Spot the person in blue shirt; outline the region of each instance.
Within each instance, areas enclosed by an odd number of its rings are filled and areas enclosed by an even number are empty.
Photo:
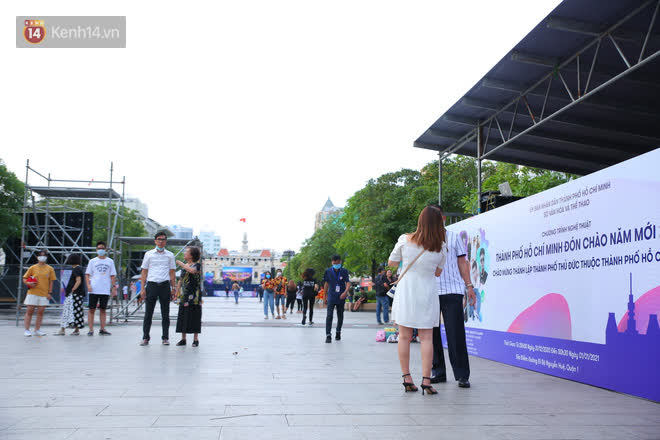
[[[341,331],[346,297],[351,286],[348,271],[342,267],[342,258],[338,255],[332,256],[332,267],[326,269],[323,280],[326,297],[325,303],[327,306],[326,329],[326,343],[332,343],[331,333],[333,318],[333,312],[336,308],[337,318],[337,324],[335,340],[341,340]]]

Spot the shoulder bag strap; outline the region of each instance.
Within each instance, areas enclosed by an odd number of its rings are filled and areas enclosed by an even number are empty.
[[[425,251],[425,249],[422,249],[422,250],[411,262],[406,268],[406,269],[403,273],[398,279],[397,281],[392,284],[397,285],[405,275],[407,272],[413,265],[421,256]]]

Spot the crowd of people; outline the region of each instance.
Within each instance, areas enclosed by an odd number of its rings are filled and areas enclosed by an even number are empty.
[[[417,229],[411,234],[402,234],[388,258],[388,268],[380,268],[374,280],[377,324],[390,323],[390,307],[399,332],[398,354],[405,392],[419,391],[410,374],[410,341],[421,341],[422,375],[422,394],[437,394],[432,384],[447,381],[447,374],[440,331],[441,315],[445,326],[449,356],[454,376],[460,387],[468,388],[470,373],[464,326],[465,310],[475,306],[476,300],[470,264],[466,258],[466,242],[459,235],[445,229],[443,212],[439,205],[429,205],[419,215]],[[201,250],[194,246],[185,247],[182,261],[177,261],[173,253],[166,249],[167,236],[162,232],[155,235],[155,248],[146,252],[141,267],[138,298],[145,304],[141,346],[149,345],[152,321],[157,302],[161,308],[162,345],[169,345],[170,302],[178,303],[176,332],[182,335],[176,346],[186,346],[189,333],[193,335],[193,347],[199,346],[202,318],[202,283]],[[331,344],[333,324],[336,315],[335,340],[340,342],[347,298],[352,302],[348,310],[357,311],[366,301],[368,296],[353,285],[339,255],[334,255],[320,282],[315,277],[315,271],[309,267],[303,272],[299,283],[289,280],[278,270],[273,278],[268,272],[258,290],[259,300],[263,303],[264,319],[287,319],[287,313],[302,313],[302,325],[312,325],[315,305],[319,299],[326,307],[325,342]],[[94,336],[95,311],[99,309],[99,335],[112,335],[106,329],[106,310],[110,296],[117,294],[115,263],[107,254],[105,241],[96,243],[96,257],[91,260],[84,271],[81,266],[81,255],[71,254],[66,262],[73,268],[65,290],[65,299],[58,335],[64,335],[66,327],[73,326],[73,335],[79,335],[84,326],[83,304],[86,285],[89,296],[87,336]],[[29,289],[25,299],[25,336],[45,336],[41,328],[45,307],[52,298],[55,271],[47,264],[48,254],[45,249],[37,254],[37,262],[24,273],[23,282]],[[242,288],[235,282],[232,288],[237,305]],[[34,333],[29,329],[36,310]],[[178,282],[175,275],[177,266],[182,270]],[[397,268],[398,277],[390,268]]]

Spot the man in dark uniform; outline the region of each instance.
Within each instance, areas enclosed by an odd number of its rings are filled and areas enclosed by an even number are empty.
[[[341,340],[341,330],[343,322],[343,317],[346,298],[351,285],[349,281],[349,275],[347,270],[342,267],[342,258],[338,255],[332,256],[332,267],[326,269],[323,280],[326,297],[325,303],[327,306],[326,329],[326,343],[332,343],[331,332],[333,320],[333,312],[336,308],[337,316],[337,324],[335,340]]]

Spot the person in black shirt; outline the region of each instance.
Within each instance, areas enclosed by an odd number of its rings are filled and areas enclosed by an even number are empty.
[[[71,254],[68,258],[66,264],[72,265],[72,271],[65,290],[66,299],[63,314],[64,315],[67,307],[71,307],[70,311],[72,314],[71,318],[75,329],[70,335],[80,335],[79,330],[84,327],[84,313],[83,304],[85,293],[83,279],[85,274],[81,265],[81,258],[79,254]],[[61,325],[60,331],[55,335],[65,335],[65,326]],[[72,303],[70,306],[66,303]],[[62,325],[66,319],[63,319]]]
[[[301,286],[303,295],[302,299],[303,303],[303,314],[302,325],[306,325],[307,312],[309,309],[309,325],[313,325],[313,313],[315,297],[318,291],[318,285],[314,277],[315,271],[311,268],[307,268],[302,275],[303,282],[302,280]]]
[[[377,308],[376,312],[377,322],[380,325],[389,322],[389,309],[390,305],[387,293],[391,285],[389,280],[385,276],[384,270],[381,266],[379,269],[374,282],[374,287],[376,292]],[[383,317],[383,321],[381,321],[381,312]]]

